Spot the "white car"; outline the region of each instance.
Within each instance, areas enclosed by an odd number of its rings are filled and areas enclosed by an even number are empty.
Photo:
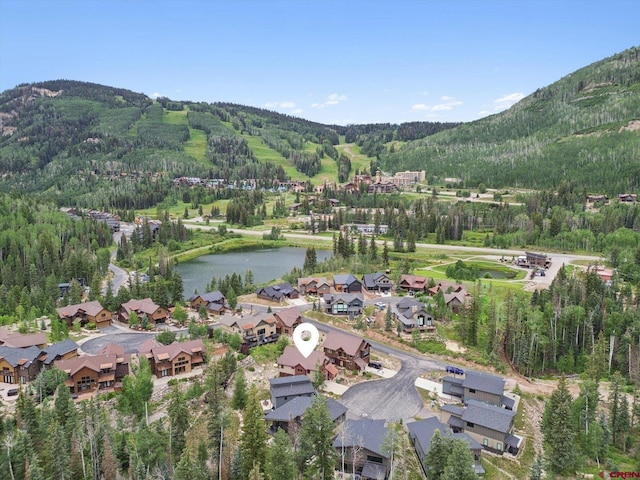
[[[376,306],[380,308],[380,309],[384,309],[386,307],[386,303],[382,302],[376,302],[375,305]]]

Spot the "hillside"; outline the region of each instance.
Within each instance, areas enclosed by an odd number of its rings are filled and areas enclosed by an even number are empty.
[[[121,89],[75,81],[59,80],[19,86],[0,94],[0,189],[6,191],[15,189],[42,194],[61,203],[110,208],[147,208],[155,206],[169,195],[172,178],[183,176],[224,179],[231,182],[255,178],[261,186],[272,187],[277,180],[311,180],[315,183],[346,181],[354,170],[368,168],[370,161],[364,161],[361,155],[346,155],[335,148],[346,131],[344,127],[329,126],[257,108],[225,103],[197,103],[160,98],[155,101],[145,95]],[[419,134],[430,134],[454,125],[418,123],[404,129]],[[385,124],[384,130],[392,133],[401,126]],[[381,127],[373,126],[370,131],[379,133]]]
[[[623,192],[638,192],[640,186],[640,48],[636,47],[577,71],[544,88],[540,88],[507,111],[467,124],[424,122],[338,126],[322,124],[258,108],[226,103],[177,101],[166,98],[153,99],[127,90],[77,81],[59,80],[18,86],[0,94],[0,191],[18,190],[41,195],[67,205],[124,209],[152,207],[173,196],[171,179],[181,176],[224,179],[230,183],[253,178],[266,189],[283,180],[310,180],[315,184],[348,181],[356,171],[369,170],[371,163],[385,171],[426,170],[429,179],[437,182],[447,177],[461,177],[467,186],[556,188],[562,183],[573,182],[572,188],[611,195]]]
[[[563,181],[572,181],[592,192],[612,194],[640,189],[640,48],[635,47],[572,73],[550,85],[539,89],[506,111],[426,138],[405,144],[400,150],[392,153],[387,150],[380,154],[379,166],[384,169],[399,170],[424,168],[431,177],[461,177],[469,187],[482,183],[496,187],[515,186],[535,188],[553,188]]]

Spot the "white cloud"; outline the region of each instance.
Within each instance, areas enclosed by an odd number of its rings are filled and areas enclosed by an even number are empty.
[[[493,110],[498,111],[505,110],[524,98],[525,94],[517,92],[516,93],[512,93],[504,96],[493,101]]]
[[[415,104],[410,108],[415,111],[426,111],[431,112],[450,111],[455,107],[463,104],[463,101],[455,100],[454,97],[446,96],[442,96],[441,101],[443,102],[435,105],[419,104]]]
[[[156,99],[160,97],[164,97],[165,95],[162,94],[157,92],[155,92],[150,95],[151,98]]]
[[[293,109],[297,106],[294,102],[288,101],[283,101],[277,102],[268,102],[263,106],[266,108],[274,108],[289,109]]]
[[[323,108],[326,106],[336,105],[345,101],[347,101],[347,96],[343,94],[332,93],[328,96],[326,101],[323,103],[314,103],[310,106],[313,108]]]

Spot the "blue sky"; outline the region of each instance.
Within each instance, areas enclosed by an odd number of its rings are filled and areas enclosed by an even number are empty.
[[[640,4],[637,0],[493,1],[472,0],[462,1],[375,0],[359,1],[198,1],[0,0],[0,92],[22,83],[64,78],[94,82],[178,100],[231,102],[261,107],[329,124],[420,121],[469,121],[503,110],[540,87],[549,84],[579,68],[640,43]]]

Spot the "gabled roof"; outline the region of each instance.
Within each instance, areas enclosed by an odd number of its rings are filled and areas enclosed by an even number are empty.
[[[327,335],[323,345],[324,349],[338,350],[341,349],[348,355],[355,356],[358,352],[363,344],[367,344],[366,340],[360,337],[341,333],[334,331],[330,331]]]
[[[35,346],[31,346],[23,348],[4,346],[0,346],[0,358],[4,358],[11,366],[15,367],[19,366],[27,368],[35,361],[42,352],[40,349]]]
[[[155,362],[158,363],[167,360],[171,362],[179,355],[183,353],[191,356],[204,350],[202,339],[197,339],[185,342],[174,342],[169,345],[163,345],[152,347],[150,353],[153,357]]]
[[[274,316],[287,327],[292,327],[297,320],[301,320],[301,310],[295,306],[274,312]]]
[[[298,279],[298,285],[299,287],[308,285],[309,283],[314,282],[315,282],[317,286],[324,285],[328,286],[330,285],[326,277],[302,277]]]
[[[58,356],[62,356],[73,351],[78,349],[78,344],[69,338],[64,340],[56,343],[44,348],[42,351],[46,353],[46,356],[42,360],[44,364],[49,365],[56,360]]]
[[[413,275],[405,274],[401,274],[400,284],[404,286],[405,284],[409,288],[420,289],[424,289],[426,285],[427,280],[425,277]]]
[[[53,363],[57,368],[66,372],[70,375],[74,375],[83,368],[88,368],[96,372],[98,372],[103,369],[115,369],[117,362],[117,356],[114,354],[109,354],[107,355],[83,356],[66,360],[58,360]]]
[[[448,305],[450,303],[454,300],[459,300],[457,301],[461,304],[465,304],[466,303],[468,298],[470,298],[465,292],[461,291],[458,292],[446,293],[443,295],[445,303],[446,304]]]
[[[360,283],[360,282],[355,276],[350,273],[346,274],[338,274],[333,276],[333,281],[334,285],[350,285],[354,283]]]
[[[155,304],[151,298],[147,298],[140,300],[132,299],[128,302],[122,304],[122,308],[128,313],[132,311],[136,311],[136,313],[141,313],[150,315],[156,312],[160,307],[159,305]]]
[[[359,303],[363,303],[363,298],[362,294],[354,293],[341,293],[337,294],[325,294],[324,299],[326,304],[329,305],[339,302],[343,302],[350,305],[359,301]]]
[[[466,422],[471,422],[491,429],[503,433],[509,433],[511,429],[516,412],[475,400],[468,400],[466,408],[461,418]]]
[[[308,396],[300,396],[294,398],[275,410],[273,410],[265,415],[265,419],[270,421],[287,422],[291,420],[303,417],[307,410],[311,405],[313,398]],[[347,408],[339,402],[329,398],[325,400],[332,419],[334,421],[346,413]]]
[[[90,316],[95,316],[99,313],[104,309],[100,303],[97,299],[96,301],[85,302],[83,303],[61,307],[56,310],[60,318],[66,318],[75,316],[79,313],[83,312]]]
[[[266,296],[270,298],[280,300],[284,296],[289,296],[298,291],[288,282],[283,282],[283,283],[265,287],[258,289],[257,294],[259,295]]]
[[[317,393],[310,379],[305,375],[296,375],[293,376],[270,379],[270,389],[272,398],[290,397],[310,395]]]
[[[254,328],[263,322],[271,325],[275,323],[275,319],[271,313],[257,313],[253,315],[246,315],[242,317],[239,317],[231,315],[222,315],[219,319],[219,323],[229,327],[235,326],[243,331]]]
[[[376,287],[383,277],[388,277],[383,271],[377,271],[379,272],[364,274],[363,277],[363,285],[370,287]]]
[[[388,430],[385,426],[385,420],[362,419],[356,420],[346,420],[342,428],[343,434],[338,434],[335,439],[333,444],[334,448],[351,447],[361,446],[366,449],[383,457],[388,458],[387,454],[383,452],[384,440]]]
[[[32,334],[22,334],[16,331],[9,330],[7,327],[0,327],[0,344],[7,347],[22,348],[34,346],[45,345],[47,344],[46,334],[41,332]]]
[[[466,370],[462,386],[465,388],[473,389],[498,395],[503,395],[505,382],[503,378],[498,376],[486,373]]]
[[[212,302],[217,303],[221,301],[225,301],[224,295],[218,290],[216,291],[210,292],[203,294],[196,294],[192,295],[189,299],[190,302],[195,300],[200,297],[204,301],[208,303]]]
[[[305,358],[296,347],[291,346],[287,346],[282,355],[278,358],[277,363],[284,366],[293,367],[300,365],[306,370],[311,371],[316,370],[318,364],[323,365],[326,360],[326,357],[323,351],[315,351]]]
[[[462,439],[468,444],[470,449],[475,450],[480,450],[483,448],[479,443],[466,433],[452,433],[449,427],[439,421],[437,417],[432,417],[412,422],[407,424],[410,435],[419,442],[423,452],[428,452],[430,448],[432,438],[436,430],[439,430],[443,437],[449,437],[455,439]]]

